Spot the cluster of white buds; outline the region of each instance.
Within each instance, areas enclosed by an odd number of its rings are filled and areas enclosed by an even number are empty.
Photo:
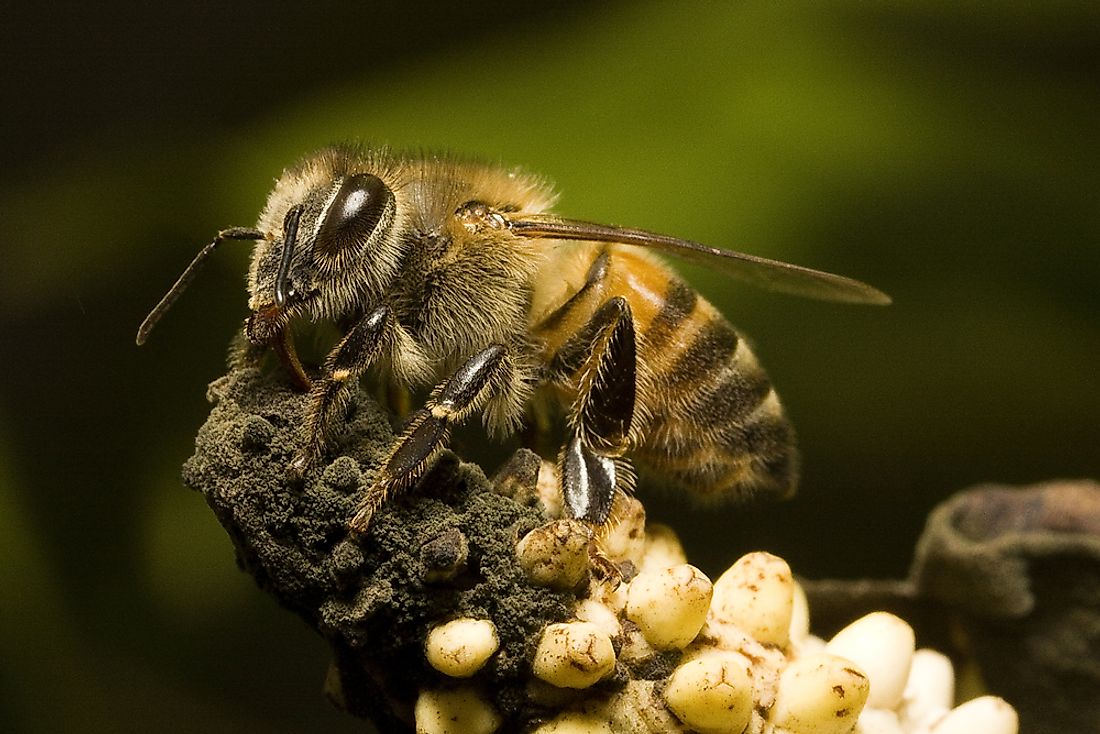
[[[982,697],[954,707],[954,670],[945,655],[916,647],[912,627],[891,613],[877,612],[858,619],[828,641],[811,636],[806,598],[785,561],[764,551],[744,555],[715,581],[687,562],[675,533],[663,526],[646,526],[644,510],[636,499],[619,501],[611,530],[596,539],[583,523],[558,519],[528,533],[517,542],[517,560],[533,584],[578,592],[572,619],[544,627],[533,645],[531,694],[543,708],[555,709],[533,730],[540,734],[696,732],[702,734],[952,734],[959,732],[1016,734],[1018,727],[1015,709],[997,697]],[[489,734],[500,729],[502,720],[476,682],[476,673],[498,649],[496,630],[489,620],[462,619],[441,624],[428,635],[425,652],[428,663],[455,683],[422,692],[415,709],[417,731],[427,734]],[[628,560],[638,573],[627,580],[591,571],[592,558],[610,567]],[[658,675],[635,675],[632,671],[657,670],[662,659],[667,667]]]

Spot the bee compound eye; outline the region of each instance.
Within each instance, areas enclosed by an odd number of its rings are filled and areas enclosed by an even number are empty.
[[[393,193],[379,177],[366,173],[350,176],[344,180],[330,205],[318,232],[315,248],[324,252],[334,252],[354,243],[360,243],[369,238],[393,200]]]

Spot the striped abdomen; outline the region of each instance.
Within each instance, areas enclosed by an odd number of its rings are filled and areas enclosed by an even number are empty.
[[[652,383],[647,396],[650,419],[641,442],[633,454],[641,461],[696,495],[711,498],[738,498],[757,493],[785,496],[793,492],[797,481],[797,456],[792,429],[775,392],[751,350],[719,312],[680,279],[670,275],[663,294],[663,304],[648,325],[639,329],[644,338],[639,350],[649,362]]]
[[[561,316],[545,336],[548,355],[610,297],[623,296],[630,304],[637,336],[639,372],[635,418],[637,433],[631,456],[662,477],[700,497],[719,499],[743,498],[753,494],[788,495],[795,489],[798,462],[793,433],[771,384],[750,349],[719,312],[658,260],[636,249],[611,245],[592,255],[605,254],[606,266],[599,282],[588,283],[562,310]]]

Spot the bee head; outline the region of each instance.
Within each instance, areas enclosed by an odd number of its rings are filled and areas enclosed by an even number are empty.
[[[265,216],[277,203],[285,207],[281,232],[258,246],[254,253],[250,282],[252,317],[247,328],[249,339],[255,343],[264,343],[295,314],[306,313],[312,318],[330,318],[338,316],[378,293],[388,284],[396,269],[394,226],[396,207],[394,193],[381,178],[370,173],[357,173],[339,177],[309,191],[295,203],[288,203],[281,189],[277,186]]]

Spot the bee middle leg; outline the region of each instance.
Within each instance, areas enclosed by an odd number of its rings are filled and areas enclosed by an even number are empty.
[[[607,523],[617,490],[629,491],[634,481],[632,467],[624,455],[628,449],[635,406],[637,374],[635,329],[629,304],[623,297],[613,297],[597,309],[586,325],[565,343],[551,362],[552,373],[577,375],[577,395],[570,412],[571,435],[559,457],[563,498],[569,516],[599,525]]]
[[[480,409],[499,387],[502,379],[511,369],[505,347],[498,344],[483,349],[468,360],[452,375],[434,390],[426,405],[412,414],[390,452],[388,458],[361,501],[349,525],[352,531],[361,533],[366,531],[374,514],[387,500],[394,491],[407,487],[416,481],[447,444],[452,426],[461,422]]]

